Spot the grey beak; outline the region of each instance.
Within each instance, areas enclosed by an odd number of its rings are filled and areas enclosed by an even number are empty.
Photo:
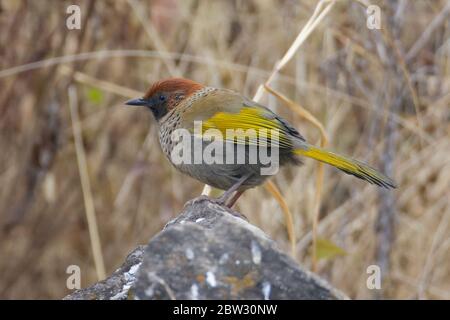
[[[126,105],[139,106],[144,106],[148,104],[148,101],[146,99],[140,98],[136,98],[138,99],[132,99],[125,102]]]

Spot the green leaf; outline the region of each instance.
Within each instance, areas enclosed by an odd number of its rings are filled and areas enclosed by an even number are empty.
[[[104,99],[104,95],[102,91],[96,88],[90,88],[87,93],[87,97],[88,101],[94,104],[100,104]]]
[[[348,253],[343,249],[341,248],[331,241],[326,239],[320,238],[318,238],[316,244],[316,249],[317,259],[331,259],[337,256],[347,255],[346,254]]]

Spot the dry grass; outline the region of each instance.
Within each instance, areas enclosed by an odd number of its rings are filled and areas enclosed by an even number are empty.
[[[7,0],[0,2],[0,57],[0,180],[2,187],[0,193],[0,298],[59,298],[67,294],[65,269],[75,263],[82,269],[82,285],[87,286],[97,278],[90,242],[69,107],[68,86],[77,86],[81,130],[92,196],[107,273],[111,273],[137,244],[144,243],[181,209],[185,201],[199,194],[203,186],[173,170],[159,151],[155,126],[149,113],[122,106],[126,98],[144,90],[152,81],[173,75],[182,75],[213,86],[232,88],[251,97],[270,76],[273,67],[290,47],[313,13],[317,3],[310,1],[153,1],[142,6],[140,1],[79,1],[83,14],[82,31],[67,31],[65,24],[67,2],[31,2]],[[366,288],[366,267],[371,264],[387,262],[382,294],[384,298],[450,298],[450,192],[450,60],[448,6],[446,1],[399,1],[377,1],[382,9],[382,32],[367,29],[363,5],[356,2],[339,1],[318,25],[284,69],[271,80],[270,87],[304,107],[321,122],[334,150],[365,160],[392,173],[400,187],[390,195],[329,168],[325,169],[318,233],[346,249],[347,255],[319,261],[317,272],[353,298],[370,298],[378,296]],[[280,189],[294,217],[295,232],[298,236],[297,259],[311,268],[312,217],[315,205],[316,167],[311,160],[301,168],[285,168],[273,181]],[[288,252],[289,242],[280,207],[263,187],[246,192],[236,207]],[[320,136],[314,127],[277,100],[264,95],[262,101],[294,123],[309,141],[319,143]]]

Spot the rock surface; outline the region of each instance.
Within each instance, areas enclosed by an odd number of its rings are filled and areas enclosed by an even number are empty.
[[[79,290],[69,295],[64,299],[284,299],[345,299],[346,296],[330,286],[323,280],[303,269],[288,256],[279,250],[273,242],[263,232],[240,217],[238,213],[227,208],[220,206],[206,198],[199,198],[187,203],[181,215],[167,224],[165,228],[151,240],[147,246],[135,249],[127,258],[123,266],[107,279],[88,288]]]
[[[129,298],[129,291],[131,287],[135,282],[136,278],[136,273],[142,262],[145,250],[145,246],[139,246],[128,255],[122,266],[106,279],[84,289],[77,290],[65,297],[64,300],[124,300]]]

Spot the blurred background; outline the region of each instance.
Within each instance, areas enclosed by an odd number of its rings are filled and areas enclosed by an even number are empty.
[[[198,0],[40,1],[0,0],[0,292],[0,298],[61,298],[70,292],[66,287],[68,265],[80,265],[82,288],[98,281],[91,248],[70,112],[68,89],[76,90],[81,134],[91,192],[87,196],[93,200],[107,275],[119,267],[128,253],[139,244],[144,244],[181,210],[185,202],[201,193],[203,185],[175,171],[162,155],[157,138],[157,128],[149,112],[124,106],[122,102],[144,90],[154,81],[176,75],[186,77],[208,85],[233,89],[251,97],[266,79],[313,13],[318,2],[290,0],[247,0],[214,1]],[[332,149],[368,162],[395,178],[400,187],[388,192],[326,167],[318,235],[339,246],[346,254],[322,254],[316,272],[352,298],[397,298],[450,299],[450,34],[450,1],[372,1],[381,9],[381,29],[368,29],[365,1],[338,1],[285,68],[273,81],[272,87],[310,111],[324,125]],[[302,168],[285,168],[273,180],[280,189],[294,215],[298,244],[296,260],[307,268],[311,268],[311,230],[317,165],[307,160]],[[286,252],[290,251],[281,208],[264,187],[247,191],[235,207],[270,236]],[[316,128],[266,93],[262,102],[289,120],[310,142],[318,143],[320,136]],[[382,290],[369,290],[366,285],[368,265],[380,265],[383,274]],[[68,5],[79,4],[81,11],[81,29],[69,30],[66,25]]]

